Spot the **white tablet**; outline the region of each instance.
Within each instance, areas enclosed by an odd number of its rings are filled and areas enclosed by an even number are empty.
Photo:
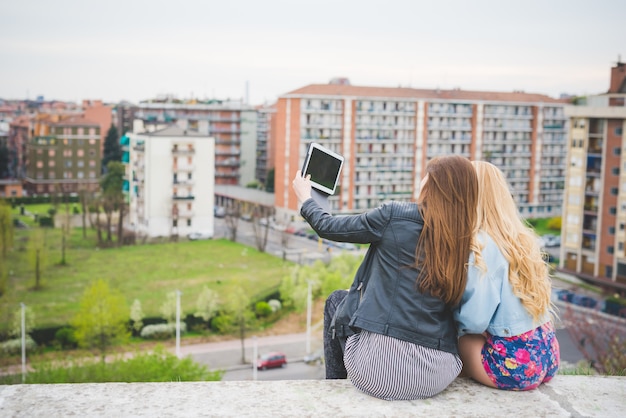
[[[327,148],[324,147],[317,143],[310,143],[305,158],[301,174],[305,177],[310,174],[312,187],[328,195],[333,195],[339,181],[339,177],[344,161],[344,157]]]

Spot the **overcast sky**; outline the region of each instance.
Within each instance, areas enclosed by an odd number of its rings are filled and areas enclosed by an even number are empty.
[[[125,100],[136,102],[168,93],[179,98],[246,99],[253,105],[275,101],[278,96],[309,84],[326,83],[333,77],[348,77],[353,85],[501,91],[520,90],[557,97],[562,93],[578,95],[602,93],[608,89],[610,69],[620,57],[626,62],[626,0],[500,0],[496,1],[478,0],[315,0],[181,0],[171,1],[105,0],[0,0],[0,98],[10,99],[37,98],[65,100],[100,99],[110,102]]]

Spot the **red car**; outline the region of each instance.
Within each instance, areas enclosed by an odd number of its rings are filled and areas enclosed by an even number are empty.
[[[257,369],[264,370],[269,368],[284,367],[287,365],[287,360],[285,354],[281,352],[272,352],[261,355],[257,361]]]

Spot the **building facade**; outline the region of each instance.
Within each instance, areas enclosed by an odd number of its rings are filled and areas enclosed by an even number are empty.
[[[257,180],[264,186],[265,190],[273,191],[274,186],[273,182],[273,178],[268,178],[269,173],[275,167],[273,150],[274,144],[275,120],[276,109],[274,105],[265,105],[257,107],[257,128],[256,151],[256,171],[255,175]],[[271,181],[272,184],[268,184],[268,180]]]
[[[78,117],[70,117],[62,120],[57,117],[47,118],[41,118],[33,131],[34,135],[28,140],[27,149],[26,174],[24,178],[24,187],[28,194],[77,193],[83,190],[95,191],[99,189],[99,184],[101,165],[101,147],[100,124]]]
[[[564,112],[565,102],[542,95],[519,92],[509,93],[477,92],[457,90],[422,90],[407,88],[384,88],[352,86],[345,82],[340,84],[310,85],[281,96],[277,102],[275,162],[276,172],[276,209],[296,213],[296,198],[290,187],[293,176],[302,163],[308,143],[317,142],[343,155],[345,159],[338,193],[330,199],[333,210],[340,213],[359,212],[375,207],[385,200],[415,200],[419,192],[418,187],[428,160],[436,156],[454,154],[474,160],[489,160],[504,171],[522,215],[528,218],[559,216],[561,212],[567,148],[567,122]]]
[[[204,236],[214,236],[214,192],[215,166],[213,162],[215,154],[215,140],[199,133],[187,131],[176,126],[171,126],[154,132],[135,134],[127,134],[122,140],[128,153],[128,164],[126,168],[126,186],[129,202],[129,224],[138,234],[149,238],[186,236],[191,233],[200,233]]]
[[[610,89],[607,93],[587,98],[586,105],[568,107],[565,112],[570,119],[568,158],[561,241],[560,269],[564,271],[601,284],[620,287],[626,290],[626,192],[626,98],[626,64],[619,62],[611,71]]]
[[[215,184],[222,185],[245,185],[255,180],[256,150],[256,134],[257,124],[256,109],[239,101],[180,101],[166,98],[140,103],[135,113],[135,117],[140,123],[135,122],[134,133],[148,132],[174,125],[189,132],[196,132],[215,138]]]

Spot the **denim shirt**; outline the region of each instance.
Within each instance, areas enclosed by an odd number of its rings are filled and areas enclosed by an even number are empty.
[[[492,335],[503,337],[510,337],[524,333],[541,325],[549,320],[549,315],[547,311],[540,323],[534,323],[533,319],[523,306],[520,299],[514,294],[508,278],[509,266],[508,262],[494,241],[488,234],[481,232],[478,236],[478,240],[484,247],[481,252],[486,271],[482,270],[474,265],[474,253],[470,257],[466,289],[459,305],[454,311],[459,336],[466,334],[481,334],[486,331]]]

